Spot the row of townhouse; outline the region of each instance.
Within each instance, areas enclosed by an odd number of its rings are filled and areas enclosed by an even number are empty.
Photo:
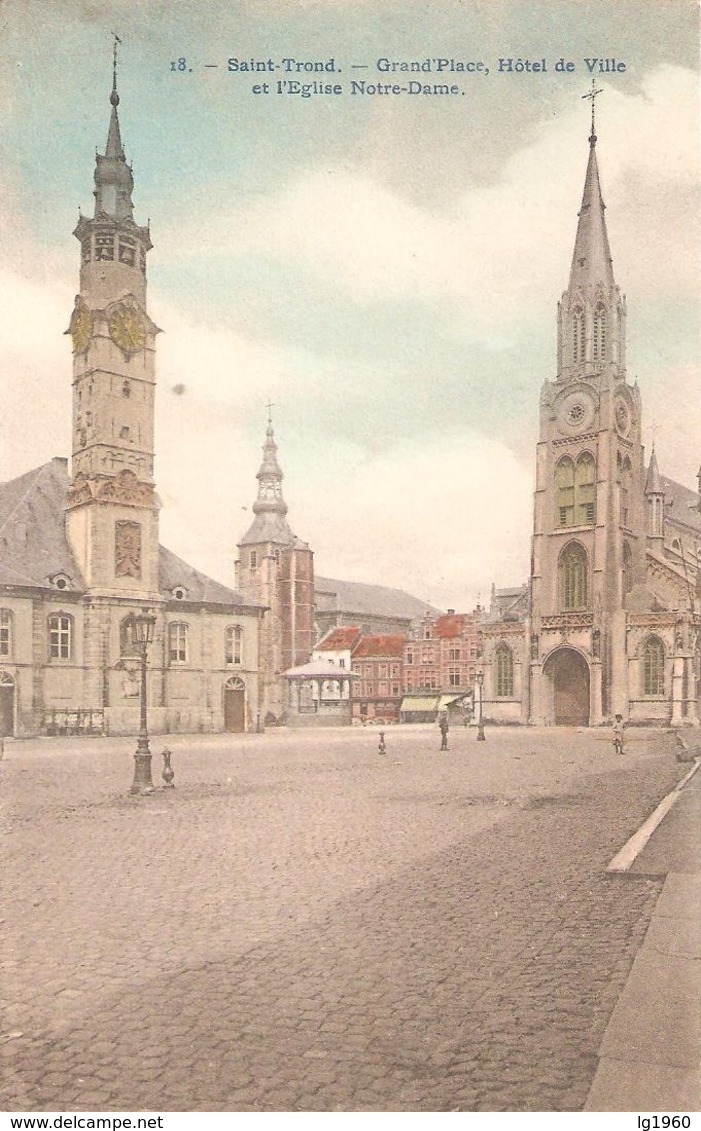
[[[481,653],[481,627],[485,612],[479,606],[471,613],[456,613],[454,609],[440,615],[426,614],[410,633],[363,633],[359,626],[342,626],[332,629],[315,647],[312,660],[350,671],[351,681],[329,680],[319,684],[316,693],[325,707],[349,705],[351,721],[366,722],[429,721],[443,708],[462,717],[470,705]]]

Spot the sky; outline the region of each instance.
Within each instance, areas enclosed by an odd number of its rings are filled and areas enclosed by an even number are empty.
[[[591,75],[585,59],[615,60],[597,70],[597,149],[615,276],[628,301],[628,379],[641,385],[646,450],[654,438],[661,472],[693,487],[701,458],[699,376],[699,98],[697,5],[686,0],[318,0],[125,0],[117,6],[97,0],[4,0],[0,9],[0,222],[3,246],[0,261],[0,480],[10,479],[57,455],[71,455],[71,353],[66,331],[78,285],[79,245],[71,235],[79,210],[92,215],[94,154],[104,150],[109,120],[113,30],[118,35],[121,136],[135,176],[135,220],[150,223],[149,314],[157,324],[156,473],[163,543],[201,570],[231,586],[237,542],[250,523],[270,401],[291,528],[313,548],[319,575],[400,587],[442,608],[469,609],[497,586],[519,585],[528,575],[539,396],[543,380],[555,378],[556,306],[567,282],[588,153]],[[456,83],[458,94],[351,94],[351,82],[396,83]],[[377,65],[441,59],[482,65],[481,70],[392,74]],[[342,85],[341,95],[276,93],[277,83],[296,79]],[[275,72],[230,71],[228,59],[274,61]],[[499,70],[499,59],[546,64],[546,70]],[[324,62],[320,74],[295,67]],[[252,92],[267,80],[271,93]]]

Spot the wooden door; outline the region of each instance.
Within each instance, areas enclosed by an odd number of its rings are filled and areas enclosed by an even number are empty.
[[[589,726],[589,670],[585,659],[578,653],[571,649],[563,649],[553,657],[552,666],[554,725],[577,726]]]
[[[0,684],[0,737],[11,736],[14,734],[14,685],[10,683]]]
[[[240,733],[245,731],[245,690],[227,687],[224,691],[224,722],[226,731]]]

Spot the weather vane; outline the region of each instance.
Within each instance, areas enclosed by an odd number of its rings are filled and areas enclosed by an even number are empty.
[[[272,424],[272,420],[271,411],[274,406],[274,403],[268,402],[265,407],[267,408],[268,412],[268,424]]]
[[[592,78],[592,89],[581,97],[583,98],[591,100],[591,137],[596,141],[595,128],[595,100],[598,95],[603,92],[603,88],[596,88],[594,78]]]

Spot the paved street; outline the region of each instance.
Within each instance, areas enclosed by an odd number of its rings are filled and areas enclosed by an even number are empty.
[[[178,788],[137,799],[129,796],[133,742],[124,739],[8,742],[0,769],[4,825],[2,982],[6,1008],[2,1046],[5,1110],[580,1110],[585,1103],[602,1037],[650,920],[664,875],[605,876],[605,865],[684,772],[661,732],[630,731],[626,756],[614,757],[608,732],[490,729],[486,743],[476,743],[474,730],[452,729],[448,754],[439,754],[438,728],[389,728],[386,757],[379,757],[374,729],[169,739]]]

